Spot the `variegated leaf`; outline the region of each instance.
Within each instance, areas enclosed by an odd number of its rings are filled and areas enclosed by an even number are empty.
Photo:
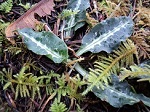
[[[85,10],[89,7],[90,7],[90,5],[89,0],[70,0],[67,6],[68,11],[69,10],[76,11],[80,11],[76,14],[74,14],[65,19],[65,24],[66,22],[65,29],[65,37],[67,37],[71,36],[72,32],[76,31],[77,29],[81,27],[85,24],[86,14]]]
[[[120,17],[118,17],[107,19],[103,21],[97,25],[87,34],[83,37],[82,41],[82,45],[77,54],[79,56],[88,51],[90,51],[94,53],[97,53],[101,51],[105,51],[109,53],[113,50],[118,47],[121,41],[125,41],[126,39],[126,38],[130,37],[133,31],[133,22],[131,18],[130,17],[122,16]]]
[[[35,53],[41,55],[47,55],[47,57],[48,57],[56,63],[61,63],[62,61],[66,61],[68,57],[68,52],[66,44],[58,37],[52,33],[50,32],[42,31],[44,32],[36,32],[29,28],[25,28],[17,31],[19,32],[19,33],[22,37],[23,35],[24,42],[27,46],[29,50],[31,50]]]

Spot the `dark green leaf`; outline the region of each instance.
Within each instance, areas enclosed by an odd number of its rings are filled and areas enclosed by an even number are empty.
[[[112,76],[112,82],[109,86],[105,87],[105,89],[104,90],[96,88],[96,87],[92,90],[94,94],[102,100],[106,101],[107,102],[111,104],[109,105],[111,105],[118,108],[121,107],[126,104],[132,105],[141,101],[146,105],[150,107],[150,98],[147,97],[142,94],[137,94],[133,92],[132,91],[131,87],[126,81],[122,82],[119,82],[119,80],[117,76],[113,75]]]
[[[90,5],[89,0],[70,0],[67,6],[67,10],[78,11],[80,11],[76,14],[74,14],[66,18],[65,21],[66,25],[65,23],[65,29],[63,30],[67,31],[65,33],[65,37],[71,36],[72,32],[76,31],[77,29],[81,27],[85,24],[86,16],[86,11],[85,11],[89,6],[90,8]]]
[[[67,6],[67,9],[78,10],[83,11],[87,9],[90,5],[89,0],[70,0]]]
[[[84,36],[82,40],[82,44],[81,48],[77,53],[78,57],[79,56],[88,51],[90,51],[94,53],[97,53],[101,51],[105,51],[109,53],[113,50],[117,48],[119,45],[121,41],[125,41],[129,36],[131,36],[133,29],[133,22],[131,18],[130,17],[122,16],[117,18],[118,17],[108,19],[103,21],[94,27],[88,34]]]
[[[27,46],[29,50],[31,50],[35,53],[41,55],[47,55],[47,57],[48,57],[56,63],[61,63],[62,61],[66,61],[68,57],[68,52],[66,44],[59,38],[55,35],[53,33],[44,31],[42,32],[36,32],[29,28],[25,28],[17,31],[19,32],[19,33],[22,37],[23,35],[24,42]]]

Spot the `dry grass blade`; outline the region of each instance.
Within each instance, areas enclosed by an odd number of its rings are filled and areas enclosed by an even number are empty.
[[[34,17],[35,12],[36,13],[40,16],[45,16],[49,14],[50,14],[50,13],[53,9],[54,5],[53,0],[43,0],[41,1],[34,6],[34,7],[29,10],[18,19],[7,27],[5,31],[6,37],[10,37],[14,36],[14,32],[15,30],[27,27],[29,28],[33,28],[35,27],[35,23],[38,22]],[[8,38],[8,40],[12,43],[14,43],[14,40],[12,38]]]

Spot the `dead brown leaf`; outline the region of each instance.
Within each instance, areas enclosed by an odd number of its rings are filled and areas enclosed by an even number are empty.
[[[51,13],[52,9],[53,11],[54,4],[53,0],[43,0],[41,1],[34,6],[34,7],[29,10],[14,22],[12,23],[6,28],[5,33],[7,38],[10,42],[14,44],[15,42],[13,38],[9,38],[14,36],[14,32],[15,30],[27,27],[30,28],[35,28],[35,25],[38,21],[34,18],[34,14],[36,13],[40,16],[43,17],[41,16],[45,16]]]

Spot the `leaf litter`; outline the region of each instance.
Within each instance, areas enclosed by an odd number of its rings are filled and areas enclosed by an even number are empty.
[[[40,23],[39,22],[36,18],[35,20],[35,13],[39,15],[40,17],[45,16],[49,14],[50,14],[53,9],[54,5],[53,0],[42,0],[33,7],[30,9],[19,18],[14,22],[9,25],[6,29],[5,31],[6,37],[13,37],[14,35],[14,31],[20,29],[28,27],[28,28],[32,28],[34,29],[36,24]],[[10,40],[14,45],[14,40],[12,38],[8,38],[8,40]]]
[[[65,9],[68,2],[67,0],[41,0],[34,8],[32,8],[11,24],[5,29],[6,36],[11,42],[11,43],[17,43],[13,46],[17,48],[21,47],[23,50],[16,55],[12,55],[9,51],[3,53],[1,61],[2,69],[3,73],[8,74],[3,68],[12,69],[13,74],[17,74],[21,69],[25,65],[29,65],[31,69],[27,69],[26,73],[30,72],[37,76],[42,76],[42,74],[39,74],[39,70],[47,72],[52,71],[59,74],[65,73],[67,79],[65,83],[70,85],[72,88],[76,88],[76,82],[79,77],[77,76],[77,72],[73,70],[71,74],[68,76],[69,71],[73,66],[73,64],[67,67],[63,64],[56,64],[47,58],[46,57],[37,55],[28,50],[23,44],[20,38],[13,38],[9,38],[14,36],[14,31],[19,29],[28,27],[37,30],[35,27],[35,23],[39,23],[39,21],[33,17],[36,13],[43,18],[50,27],[51,31],[56,32],[57,36],[61,38],[65,34],[58,29],[65,25],[59,17],[60,13]],[[113,0],[115,1],[107,0],[90,0],[90,7],[86,11],[86,19],[81,21],[87,22],[85,25],[74,32],[69,39],[63,40],[68,47],[69,53],[68,51],[70,59],[78,58],[75,53],[79,48],[81,44],[81,40],[85,34],[90,31],[90,29],[96,25],[100,22],[108,18],[122,16],[120,15],[126,16],[130,15],[134,20],[135,23],[134,32],[131,39],[134,42],[138,49],[139,57],[141,63],[144,60],[148,60],[150,54],[149,49],[150,42],[149,23],[149,8],[147,7],[149,3],[145,0],[141,1],[131,0],[132,1],[126,0],[121,1]],[[119,110],[111,106],[105,102],[99,99],[90,92],[83,98],[74,93],[69,98],[64,94],[69,91],[66,87],[63,92],[64,95],[61,100],[64,102],[67,107],[69,107],[69,111],[78,111],[76,110],[85,111],[95,111],[97,112],[102,111],[115,112]],[[17,110],[28,111],[38,111],[49,110],[50,105],[47,101],[53,103],[55,95],[55,92],[51,95],[42,95],[43,98],[40,100],[24,98],[19,97],[17,100],[14,100],[14,91],[8,88],[6,92],[3,93],[8,100],[7,101],[0,98],[0,102],[5,101],[4,109],[8,108],[8,110],[12,110],[19,111]],[[88,53],[83,54],[84,60],[79,63],[84,67],[87,71],[89,67],[93,69],[93,62],[98,58],[94,53],[89,55],[89,51]],[[139,83],[135,83],[135,80],[129,79],[130,84],[135,88],[136,92],[141,93],[147,96],[150,96],[150,93],[146,90],[149,85],[147,82]],[[150,109],[146,107],[141,103],[139,103],[132,106],[124,106],[118,111],[125,112],[130,110],[135,111],[139,111],[143,110],[147,111]],[[59,83],[60,80],[57,76],[52,78],[52,82],[58,82],[57,85],[54,83],[54,88],[62,87],[59,85],[64,83]],[[13,16],[8,16],[9,14],[2,14],[0,17],[6,21],[7,21],[7,17],[13,20]],[[11,44],[5,40],[4,49],[11,48]],[[25,100],[30,102],[26,104],[22,103],[25,107],[18,106],[20,101],[24,102]],[[85,90],[82,88],[78,88],[78,92]],[[100,55],[107,55],[105,52]],[[17,12],[12,11],[15,15]],[[62,110],[66,110],[65,106]],[[43,79],[47,82],[49,80]],[[10,107],[6,104],[9,103]],[[42,4],[43,2],[43,6],[38,4]],[[65,81],[63,77],[61,79]],[[55,109],[56,103],[54,107],[54,111]],[[137,106],[141,107],[137,109]],[[14,39],[17,41],[14,42]],[[43,91],[45,92],[43,88],[42,92]],[[32,109],[36,107],[36,109]],[[102,99],[105,100],[105,98]],[[63,104],[58,105],[64,105]],[[80,81],[79,82],[84,82]]]

